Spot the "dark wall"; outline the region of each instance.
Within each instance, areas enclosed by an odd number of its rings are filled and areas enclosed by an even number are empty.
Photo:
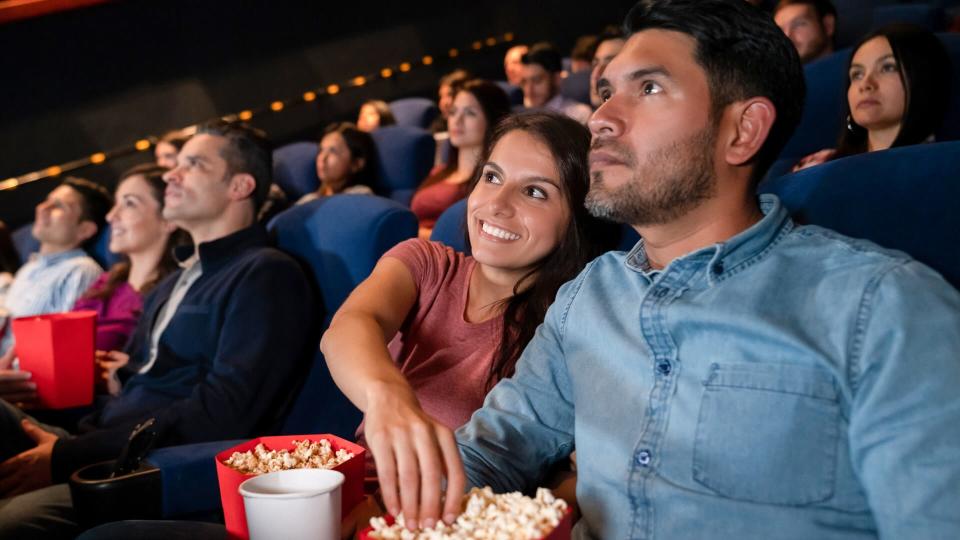
[[[511,32],[522,42],[550,39],[567,51],[578,35],[597,32],[604,24],[619,23],[633,2],[613,0],[597,2],[411,2],[384,4],[371,2],[201,2],[194,0],[118,0],[113,3],[0,26],[0,42],[7,44],[0,60],[0,180],[131,143],[137,139],[300,94],[304,91],[410,61],[415,66],[410,72],[283,111],[255,117],[252,123],[268,131],[275,143],[313,137],[332,119],[353,119],[361,101],[374,97],[388,100],[410,95],[435,96],[437,78],[454,68],[464,66],[485,77],[502,78],[502,58],[506,43],[470,52],[471,42]],[[14,225],[32,218],[32,207],[57,181],[45,180],[0,194],[0,218]],[[142,154],[79,170],[75,173],[110,184],[120,170],[149,157]],[[451,46],[465,52],[455,60],[445,57]],[[437,59],[432,66],[423,66],[419,60],[428,53]]]

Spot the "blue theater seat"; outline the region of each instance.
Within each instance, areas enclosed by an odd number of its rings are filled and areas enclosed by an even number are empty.
[[[432,100],[425,98],[413,97],[411,98],[404,98],[392,101],[388,105],[395,118],[397,125],[422,128],[429,128],[431,124],[439,114],[439,108]]]
[[[843,87],[847,63],[852,49],[843,49],[827,57],[814,62],[804,67],[807,90],[806,100],[800,122],[793,135],[780,154],[780,159],[793,158],[794,162],[807,155],[822,149],[834,147],[838,138],[841,121],[843,101],[846,97],[846,91]]]
[[[591,70],[583,70],[578,72],[572,73],[561,81],[560,93],[565,97],[585,104],[590,105],[590,80]]]
[[[439,242],[451,247],[455,250],[469,255],[470,251],[466,243],[466,198],[456,203],[444,211],[438,219],[431,233],[431,240]],[[637,232],[631,226],[623,225],[621,231],[621,238],[616,249],[622,251],[629,251],[640,238]]]
[[[316,171],[316,160],[318,152],[318,143],[309,141],[293,142],[273,150],[273,169],[274,183],[284,192],[291,203],[295,202],[304,195],[316,191],[320,183]]]
[[[929,4],[896,4],[879,6],[874,9],[872,19],[872,28],[876,29],[894,23],[908,23],[917,25],[934,32],[939,32],[946,29],[946,16],[942,7]]]
[[[15,229],[11,234],[12,240],[19,256],[21,264],[26,263],[30,255],[39,250],[40,244],[32,235],[33,222],[30,222]]]
[[[500,80],[492,81],[499,86],[507,95],[509,102],[513,106],[523,105],[523,90],[517,86],[513,85],[506,81]]]
[[[109,251],[110,227],[108,223],[97,235],[92,243],[85,248],[88,253],[102,268],[107,269],[121,259],[121,257]],[[22,263],[26,262],[31,254],[39,250],[40,244],[32,235],[33,221],[17,228],[12,234],[12,238]]]
[[[378,173],[377,185],[372,186],[377,194],[390,198],[408,206],[418,185],[426,178],[434,163],[436,143],[432,135],[425,129],[406,126],[388,126],[376,130],[372,133],[378,156]]]
[[[335,195],[292,208],[278,215],[268,226],[276,237],[278,247],[294,256],[308,268],[318,287],[324,311],[323,330],[327,327],[333,315],[355,286],[368,276],[382,254],[399,242],[417,236],[417,219],[410,210],[395,202],[381,197],[364,195]],[[178,446],[156,450],[148,456],[149,462],[161,470],[164,517],[174,517],[216,511],[220,503],[214,460],[215,454],[240,442],[235,440]],[[332,380],[322,355],[318,350],[308,376],[281,428],[281,434],[332,433],[352,441],[361,417],[359,411],[344,397]]]
[[[960,256],[955,246],[957,233],[960,229],[960,213],[956,209],[960,194],[957,172],[960,168],[960,141],[918,145],[857,155],[832,161],[760,184],[759,192],[777,194],[799,222],[820,225],[852,237],[868,239],[884,247],[901,250],[938,271],[956,287],[960,287]]]

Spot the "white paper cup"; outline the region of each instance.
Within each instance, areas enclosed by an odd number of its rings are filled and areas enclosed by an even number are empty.
[[[341,491],[345,478],[343,474],[337,471],[321,469],[295,469],[270,473],[251,478],[239,485],[239,492],[243,497],[250,540],[286,539],[291,540],[336,540],[340,538],[341,509]]]

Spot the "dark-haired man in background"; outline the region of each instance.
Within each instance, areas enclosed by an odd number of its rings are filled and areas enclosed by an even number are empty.
[[[550,468],[577,451],[577,501],[583,516],[574,529],[575,538],[776,538],[781,539],[960,538],[960,408],[960,295],[935,272],[903,254],[817,227],[796,225],[775,195],[756,196],[755,185],[798,124],[804,93],[802,66],[794,47],[767,15],[741,0],[643,0],[627,15],[627,44],[607,67],[598,86],[604,103],[592,116],[591,187],[586,204],[591,213],[634,226],[643,239],[628,253],[612,252],[598,258],[562,290],[518,362],[515,375],[500,382],[457,436],[459,454],[437,443],[448,434],[426,414],[390,443],[399,459],[378,469],[386,510],[423,524],[440,517],[440,477],[448,477],[443,519],[453,520],[464,484],[530,492],[543,483]]]
[[[832,54],[834,49],[833,44],[837,21],[836,9],[829,0],[780,0],[777,4],[774,11],[774,19],[776,23],[797,49],[801,60],[805,64]]]
[[[309,365],[318,342],[317,327],[318,307],[304,272],[291,257],[269,246],[266,232],[255,222],[255,214],[267,195],[271,181],[271,153],[263,136],[244,125],[215,124],[200,129],[178,153],[177,167],[165,174],[164,218],[189,232],[197,249],[179,253],[183,269],[163,280],[145,300],[144,312],[125,352],[111,352],[111,359],[124,364],[122,393],[99,405],[95,413],[83,420],[76,436],[38,425],[0,400],[0,460],[0,498],[0,531],[0,538],[42,538],[77,534],[66,480],[73,471],[89,463],[117,457],[134,424],[155,416],[160,446],[243,437],[276,429]]]
[[[522,80],[521,85],[524,95],[524,106],[528,108],[545,108],[565,114],[582,123],[586,123],[592,111],[588,105],[567,98],[560,94],[560,87],[562,75],[562,60],[560,52],[551,44],[544,42],[533,45],[527,53],[521,58],[522,66]]]
[[[81,247],[92,240],[106,223],[106,215],[113,203],[113,198],[104,187],[84,179],[68,177],[36,206],[32,233],[40,244],[39,250],[17,273],[0,310],[0,369],[7,369],[14,353],[12,349],[13,338],[9,320],[18,317],[70,310],[81,295],[103,271],[100,267]]]

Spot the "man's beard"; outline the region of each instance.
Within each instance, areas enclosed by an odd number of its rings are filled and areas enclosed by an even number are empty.
[[[595,217],[636,226],[663,225],[682,216],[716,193],[714,162],[712,153],[716,137],[715,128],[709,126],[686,139],[657,150],[650,154],[642,164],[638,164],[635,156],[626,148],[616,143],[594,143],[593,149],[604,148],[623,161],[625,166],[633,171],[633,175],[619,187],[609,188],[604,185],[604,171],[591,172],[591,187],[585,199],[585,207]]]

